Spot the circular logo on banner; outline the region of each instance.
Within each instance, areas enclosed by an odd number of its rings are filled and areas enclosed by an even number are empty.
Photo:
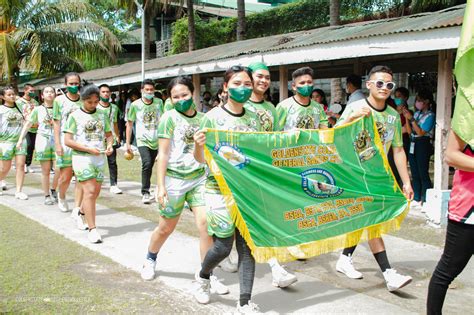
[[[344,190],[336,186],[335,178],[331,173],[326,170],[318,168],[314,168],[305,171],[300,174],[302,178],[302,188],[305,192],[305,193],[314,198],[325,198],[340,195]]]
[[[235,167],[241,169],[250,163],[250,161],[241,151],[236,145],[231,145],[227,142],[223,142],[218,144],[214,147],[214,151],[220,156]]]

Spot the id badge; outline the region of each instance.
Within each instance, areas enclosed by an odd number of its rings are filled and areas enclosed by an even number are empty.
[[[412,154],[414,154],[415,150],[415,143],[413,142],[411,142],[410,145],[409,153]]]

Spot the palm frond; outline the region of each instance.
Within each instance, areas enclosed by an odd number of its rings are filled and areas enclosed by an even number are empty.
[[[11,37],[8,33],[0,33],[0,78],[7,78],[13,75],[18,59],[14,43]]]

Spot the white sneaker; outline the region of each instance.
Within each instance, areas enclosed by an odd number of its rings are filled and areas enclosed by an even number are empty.
[[[5,181],[3,179],[1,182],[0,180],[0,185],[1,189],[0,190],[4,191],[7,190],[7,186]]]
[[[44,204],[47,205],[54,205],[55,202],[54,201],[52,197],[50,196],[46,196],[45,199]]]
[[[285,270],[282,266],[278,265],[277,265],[272,268],[272,285],[276,287],[284,288],[298,281],[296,275],[290,273]]]
[[[394,269],[387,269],[383,274],[384,277],[386,282],[387,288],[390,292],[396,291],[397,290],[407,285],[412,282],[412,277],[408,276],[401,275]]]
[[[422,205],[422,202],[421,201],[417,201],[413,200],[412,202],[411,200],[410,208],[415,209],[421,209]]]
[[[230,292],[228,287],[221,282],[215,275],[211,275],[210,278],[210,289],[211,293],[215,293],[219,295],[224,295],[229,293]],[[196,275],[198,276],[198,272]]]
[[[112,186],[110,188],[110,193],[117,194],[121,194],[123,193],[121,189],[116,185]]]
[[[94,228],[88,232],[88,238],[90,242],[95,244],[98,243],[102,243],[102,241],[101,236],[97,230],[97,228]]]
[[[238,264],[231,261],[230,256],[227,256],[218,266],[224,271],[230,273],[234,273],[238,271]]]
[[[75,216],[76,225],[79,230],[87,230],[88,228],[87,222],[84,215],[79,212],[78,211],[76,218]]]
[[[15,198],[21,200],[26,200],[28,199],[28,195],[23,192],[16,192],[15,194]]]
[[[210,281],[209,279],[205,279],[198,277],[197,281],[199,285],[197,289],[194,293],[194,297],[198,303],[203,304],[208,304],[210,301]]]
[[[143,193],[142,202],[144,204],[149,204],[151,203],[150,199],[150,195],[149,193],[145,193],[144,195]]]
[[[336,271],[337,271],[344,274],[348,277],[352,279],[362,279],[363,277],[362,273],[361,273],[354,268],[352,260],[352,256],[350,254],[347,256],[341,253],[341,254],[336,264]]]
[[[25,170],[25,173],[35,173],[34,169],[29,166],[27,166]]]
[[[143,264],[141,271],[141,277],[143,280],[150,281],[154,279],[155,275],[155,271],[156,261],[154,261],[150,259],[146,259],[144,263]]]
[[[59,208],[61,212],[67,212],[69,211],[69,207],[66,199],[60,199],[58,196],[58,208]]]
[[[239,301],[237,301],[237,306],[236,310],[238,314],[259,314],[261,313],[257,304],[253,303],[250,300],[247,305],[241,306],[240,305]]]
[[[306,258],[306,254],[301,250],[300,246],[290,246],[292,247],[287,247],[287,249],[292,256],[298,259],[304,259]]]

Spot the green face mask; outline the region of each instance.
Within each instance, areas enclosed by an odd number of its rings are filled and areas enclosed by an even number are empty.
[[[143,93],[143,97],[147,99],[148,100],[152,100],[154,98],[154,94],[151,94]]]
[[[298,94],[299,94],[304,97],[309,97],[311,94],[313,90],[313,85],[306,85],[302,86],[298,86],[297,89]]]
[[[29,97],[31,97],[32,98],[36,96],[36,93],[34,92],[30,92],[28,93]]]
[[[100,100],[103,102],[109,102],[109,98],[106,98],[100,97]]]
[[[79,86],[67,86],[67,91],[72,94],[77,94],[79,90]]]
[[[188,111],[191,107],[193,103],[193,99],[191,97],[190,99],[180,100],[175,103],[174,106],[176,110],[183,113],[184,112]]]
[[[236,102],[241,103],[245,103],[250,97],[252,93],[253,89],[249,87],[243,85],[237,88],[229,88],[228,91],[229,97]]]

